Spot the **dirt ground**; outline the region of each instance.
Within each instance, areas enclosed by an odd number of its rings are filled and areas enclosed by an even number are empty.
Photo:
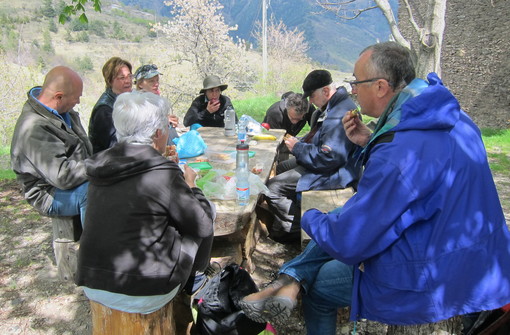
[[[45,334],[49,335],[58,334],[86,335],[91,334],[91,316],[88,301],[80,289],[70,282],[59,282],[56,271],[52,246],[52,231],[50,219],[38,215],[22,198],[15,181],[0,181],[0,334]],[[299,252],[299,245],[283,245],[266,238],[261,238],[253,255],[256,269],[252,276],[260,287],[272,280],[280,266]],[[275,327],[279,335],[291,334],[295,335],[306,334],[302,315],[298,307],[286,324]],[[510,180],[496,176],[496,180],[507,219],[510,223],[509,205],[510,193]],[[360,321],[357,325],[357,335],[382,334],[380,325]],[[340,315],[337,333],[343,335],[349,334],[353,326],[353,322],[341,322],[344,317]]]

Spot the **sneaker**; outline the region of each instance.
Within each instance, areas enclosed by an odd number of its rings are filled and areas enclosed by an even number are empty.
[[[220,264],[217,262],[213,262],[204,270],[204,274],[209,278],[211,278],[215,276],[216,274],[220,273],[222,269]]]
[[[208,279],[204,272],[200,272],[196,271],[194,275],[190,275],[190,276],[184,287],[184,291],[189,295],[193,295],[194,294],[201,288],[205,285]]]

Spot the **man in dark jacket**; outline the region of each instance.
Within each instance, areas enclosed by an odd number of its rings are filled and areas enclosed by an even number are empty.
[[[135,313],[151,313],[166,305],[184,286],[191,274],[205,269],[209,264],[213,235],[214,207],[195,184],[196,173],[186,165],[184,175],[177,163],[162,156],[165,151],[168,137],[168,120],[169,106],[167,100],[150,92],[136,92],[120,94],[115,103],[112,116],[119,142],[113,147],[95,155],[86,161],[87,173],[90,182],[87,218],[79,252],[76,284],[83,286],[85,294],[92,300],[117,310]]]
[[[224,114],[227,107],[232,106],[230,98],[221,93],[229,86],[226,84],[222,84],[219,77],[214,75],[210,75],[205,78],[203,82],[203,87],[200,91],[200,95],[194,99],[184,118],[183,123],[186,128],[194,124],[198,124],[205,127],[224,127]]]
[[[264,118],[263,123],[268,123],[271,129],[285,129],[288,135],[297,136],[306,124],[306,123],[310,123],[311,116],[315,109],[312,104],[309,104],[307,100],[303,98],[302,94],[296,93],[290,91],[283,94],[280,101],[276,102],[269,107]]]
[[[34,87],[27,93],[28,97],[14,130],[11,147],[11,165],[27,201],[42,214],[53,216],[71,216],[80,215],[83,223],[87,201],[87,180],[85,170],[84,160],[92,154],[92,148],[86,133],[81,124],[79,116],[72,108],[79,103],[83,87],[82,81],[78,74],[69,68],[62,66],[58,66],[49,71],[46,76],[42,87]]]
[[[337,89],[332,80],[331,74],[325,70],[313,70],[305,79],[303,83],[304,98],[309,98],[311,102],[320,109],[318,118],[310,132],[300,140],[294,137],[288,139],[284,142],[294,158],[280,163],[277,172],[282,172],[270,179],[267,184],[270,191],[265,198],[268,205],[272,212],[276,213],[271,229],[271,236],[278,240],[295,239],[299,237],[300,206],[296,196],[298,192],[309,190],[322,190],[344,188],[350,186],[354,186],[359,178],[360,170],[352,156],[358,147],[346,137],[342,124],[342,119],[345,113],[357,108],[344,87]]]
[[[266,112],[263,122],[269,124],[271,129],[285,129],[287,133],[292,136],[297,136],[306,124],[306,123],[310,124],[311,117],[315,109],[313,105],[303,98],[302,94],[296,93],[290,91],[283,94],[280,101],[273,103]],[[278,162],[280,162],[288,159],[290,152],[283,142],[278,149]]]

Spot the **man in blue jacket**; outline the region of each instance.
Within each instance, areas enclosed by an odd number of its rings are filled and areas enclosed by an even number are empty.
[[[296,286],[304,289],[303,304],[308,334],[335,334],[337,307],[351,305],[351,320],[364,318],[392,325],[412,325],[434,323],[460,315],[498,308],[510,302],[510,236],[489,166],[479,129],[460,108],[459,103],[433,72],[425,80],[415,79],[414,68],[408,50],[393,41],[374,45],[363,51],[355,65],[352,86],[364,114],[380,119],[373,134],[355,115],[347,114],[343,121],[347,136],[355,143],[364,147],[362,154],[365,169],[355,194],[343,207],[326,214],[312,208],[303,215],[301,226],[314,239],[301,255],[284,265],[281,271],[283,284],[274,284],[264,293],[247,298],[248,312],[256,316],[267,310],[273,310],[265,318],[278,318],[295,305]]]
[[[308,74],[303,83],[303,99],[309,98],[310,103],[319,108],[313,121],[310,132],[301,139],[290,137],[284,142],[294,157],[279,164],[277,168],[277,176],[269,180],[267,184],[270,191],[265,198],[271,212],[275,213],[273,223],[270,229],[270,237],[280,241],[296,239],[300,236],[300,208],[296,193],[308,190],[318,190],[337,189],[355,185],[359,177],[359,166],[355,166],[355,160],[351,159],[358,147],[346,137],[342,124],[342,119],[345,113],[357,108],[344,87],[337,89],[329,72],[325,70],[314,70]]]

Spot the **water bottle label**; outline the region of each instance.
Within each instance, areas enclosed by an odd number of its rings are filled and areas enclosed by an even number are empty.
[[[246,140],[246,133],[244,132],[238,132],[238,142],[240,143],[244,143]]]
[[[237,187],[237,196],[239,204],[240,205],[247,205],[249,201],[250,191],[249,192],[249,187],[243,188]]]

